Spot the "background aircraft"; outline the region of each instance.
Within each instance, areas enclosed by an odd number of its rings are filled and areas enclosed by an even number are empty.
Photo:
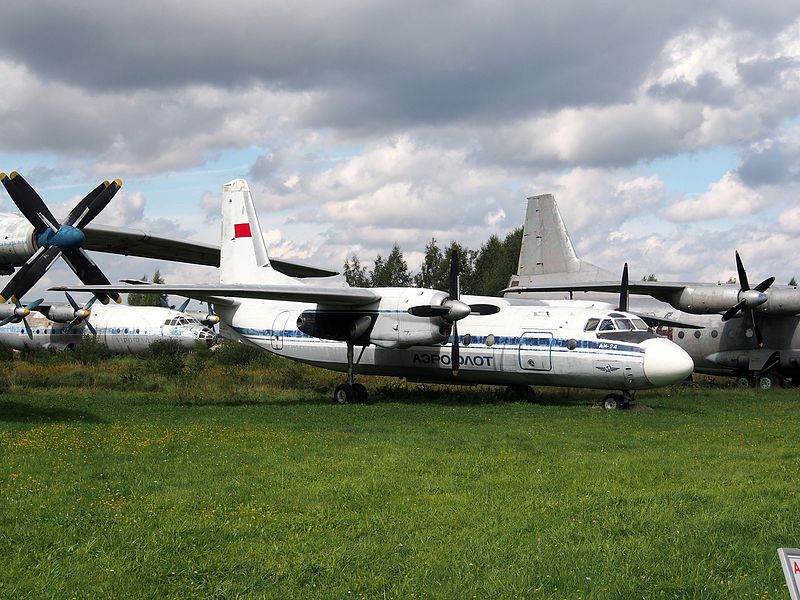
[[[77,276],[86,283],[98,283],[107,282],[88,256],[86,250],[219,267],[220,251],[218,245],[153,236],[147,232],[100,226],[89,224],[107,205],[123,184],[120,180],[100,184],[78,203],[61,223],[55,218],[37,193],[20,174],[13,172],[9,175],[0,172],[0,180],[22,215],[0,213],[0,275],[11,275],[16,267],[22,267],[0,294],[4,299],[21,298],[38,280],[58,256],[63,256]],[[295,277],[327,277],[337,273],[296,262],[273,259],[273,268]]]
[[[667,324],[658,327],[657,333],[675,341],[692,356],[697,373],[736,375],[741,386],[756,384],[767,389],[790,378],[795,382],[800,381],[800,293],[796,286],[774,286],[774,277],[769,277],[751,288],[747,274],[740,258],[736,252],[738,284],[673,283],[644,281],[631,283],[629,289],[633,295],[630,306],[632,311],[666,320]],[[505,293],[506,297],[520,296],[533,299],[570,297],[592,301],[613,302],[621,287],[613,273],[578,258],[553,196],[547,194],[529,198],[518,269]],[[689,324],[703,329],[684,327]]]
[[[565,306],[513,306],[507,301],[492,297],[460,297],[457,256],[451,257],[449,292],[416,288],[356,288],[311,286],[273,270],[246,181],[236,180],[223,186],[221,285],[137,285],[133,288],[103,285],[51,288],[88,290],[97,294],[126,290],[176,294],[212,302],[223,323],[229,326],[240,340],[296,360],[347,373],[347,379],[334,391],[334,402],[366,401],[367,389],[353,379],[356,367],[360,372],[448,383],[483,383],[510,386],[510,392],[528,389],[528,385],[555,385],[620,390],[624,393],[605,397],[608,408],[629,401],[633,390],[660,386],[682,380],[691,373],[692,361],[677,345],[655,336],[642,321],[622,311],[589,309],[568,302]],[[362,347],[356,358],[355,346]]]
[[[190,350],[199,342],[210,346],[217,342],[218,337],[211,327],[192,316],[171,308],[96,304],[93,299],[82,306],[67,294],[68,304],[35,304],[28,314],[21,314],[0,321],[0,344],[19,350],[41,348],[56,351],[73,348],[87,337],[95,336],[96,340],[115,353],[129,353],[140,354],[146,352],[155,340],[170,340]]]

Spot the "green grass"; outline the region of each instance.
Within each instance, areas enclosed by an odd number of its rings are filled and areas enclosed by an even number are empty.
[[[608,412],[587,406],[601,392],[542,390],[537,403],[499,403],[490,389],[426,388],[364,378],[377,403],[335,407],[329,393],[340,375],[280,362],[248,369],[210,364],[172,380],[147,371],[147,362],[115,358],[90,369],[66,361],[44,366],[5,362],[0,371],[7,384],[0,398],[0,597],[487,598],[788,598],[775,548],[800,545],[798,478],[800,461],[797,393],[789,390],[761,393],[723,388],[682,387],[638,394],[639,410]]]

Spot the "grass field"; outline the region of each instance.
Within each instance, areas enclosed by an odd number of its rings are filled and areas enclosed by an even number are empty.
[[[329,391],[340,376],[279,361],[248,367],[212,364],[184,365],[181,376],[158,375],[150,362],[127,358],[86,365],[65,361],[0,364],[5,384],[0,400],[0,597],[439,598],[788,598],[775,548],[800,545],[798,393],[788,390],[763,393],[716,387],[680,387],[638,394],[636,410],[608,412],[588,406],[599,393],[542,389],[536,403],[499,403],[492,390],[404,386],[382,379],[363,380],[372,390],[375,405],[333,406]]]

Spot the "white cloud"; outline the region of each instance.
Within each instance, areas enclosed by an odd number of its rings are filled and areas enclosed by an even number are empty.
[[[754,214],[763,209],[767,204],[766,198],[758,192],[743,185],[741,181],[729,171],[719,181],[712,184],[707,192],[703,194],[698,198],[682,200],[672,205],[664,211],[664,215],[668,218],[675,221],[698,221],[712,219],[737,217]]]

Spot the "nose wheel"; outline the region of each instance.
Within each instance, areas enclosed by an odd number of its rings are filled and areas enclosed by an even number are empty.
[[[601,403],[602,407],[607,410],[630,409],[630,404],[634,397],[633,392],[627,390],[620,394],[609,394],[604,397]]]
[[[354,382],[354,343],[347,341],[347,358],[348,368],[346,381],[340,384],[334,389],[333,400],[334,404],[368,403],[368,392],[365,386],[362,384]]]

